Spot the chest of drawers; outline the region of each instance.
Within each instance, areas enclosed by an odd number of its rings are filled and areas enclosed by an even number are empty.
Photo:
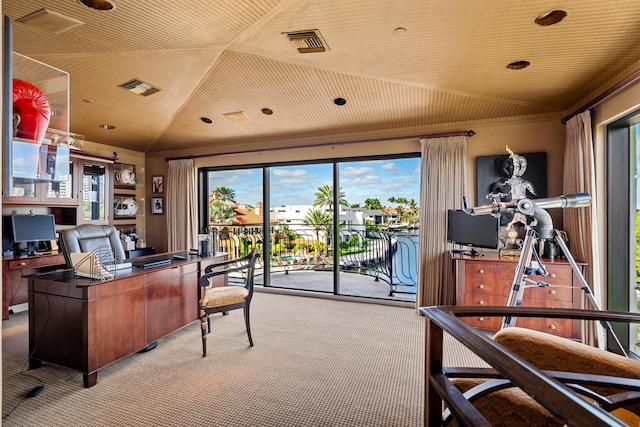
[[[453,255],[453,269],[456,288],[456,304],[471,306],[485,305],[490,306],[506,306],[515,276],[518,259],[499,258],[496,254],[485,254],[485,256],[476,257]],[[568,262],[557,259],[553,262],[542,259],[549,276],[529,276],[533,282],[544,281],[549,286],[539,286],[529,282],[523,293],[522,305],[532,307],[561,308],[581,308],[583,296],[579,281]],[[568,338],[581,339],[580,321],[560,319],[532,318],[518,318],[515,325],[549,333]],[[474,327],[491,330],[500,330],[502,318],[469,317],[464,320]],[[579,263],[579,268],[584,269],[584,263]]]

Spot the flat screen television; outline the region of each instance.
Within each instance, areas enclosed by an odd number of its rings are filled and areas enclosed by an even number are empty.
[[[48,242],[56,239],[55,218],[53,214],[11,214],[12,239],[14,243],[27,243],[27,251],[29,255],[34,254],[38,250],[37,243],[42,242],[50,243]],[[44,250],[47,250],[48,245],[44,244]]]
[[[447,241],[450,243],[471,247],[471,255],[478,255],[474,248],[479,248],[498,249],[499,245],[499,219],[491,215],[480,215],[476,216],[470,215],[461,210],[448,210],[447,221]],[[461,253],[467,251],[457,251]]]

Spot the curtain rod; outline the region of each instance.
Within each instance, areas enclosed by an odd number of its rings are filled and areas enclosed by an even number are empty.
[[[640,76],[640,69],[632,74],[628,77],[619,82],[578,109],[572,113],[565,117],[561,119],[562,124],[566,124],[566,122],[575,116],[595,106],[610,96],[614,94],[622,89],[628,85],[636,81]]]
[[[222,153],[210,154],[203,154],[183,156],[169,157],[164,157],[165,163],[173,160],[190,159],[206,157],[224,155],[246,154],[256,152],[276,151],[291,148],[314,148],[335,145],[343,145],[369,143],[375,142],[392,141],[417,139],[446,137],[459,136],[473,137],[476,133],[472,130],[464,131],[417,136],[385,138],[342,142],[307,145],[299,147],[282,147],[262,149],[251,149],[243,151],[231,151]]]

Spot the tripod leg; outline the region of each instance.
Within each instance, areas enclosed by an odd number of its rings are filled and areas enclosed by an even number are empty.
[[[515,274],[507,305],[509,307],[516,307],[521,305],[526,281],[526,269],[531,260],[535,242],[535,231],[528,228],[525,238],[519,260],[517,265]],[[515,326],[517,317],[513,316],[505,316],[503,319],[502,328]]]
[[[556,243],[561,249],[572,268],[575,275],[578,279],[582,290],[592,306],[596,310],[601,311],[601,310],[582,273],[576,262],[570,252],[558,230],[554,230],[554,235]],[[626,357],[628,357],[628,355],[612,328],[612,327],[609,321],[604,322],[600,322],[605,331],[609,333],[615,342],[622,354]]]

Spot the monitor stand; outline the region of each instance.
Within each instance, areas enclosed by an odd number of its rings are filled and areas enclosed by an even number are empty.
[[[37,250],[37,243],[35,242],[28,242],[27,245],[27,254],[31,256],[36,254]]]
[[[476,249],[472,247],[470,251],[469,250],[469,255],[473,257],[478,257],[483,256],[485,255],[475,250]]]
[[[455,249],[451,251],[453,254],[457,254],[466,255],[474,257],[480,257],[485,255],[480,252],[476,251],[474,247],[472,247],[471,250],[457,249]]]

